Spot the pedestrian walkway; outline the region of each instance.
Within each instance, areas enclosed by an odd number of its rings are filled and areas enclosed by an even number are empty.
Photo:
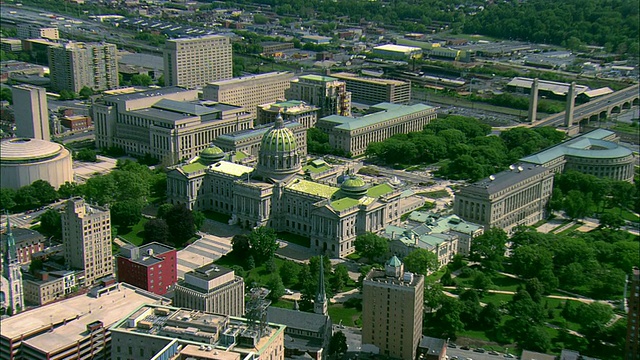
[[[178,252],[178,278],[184,278],[184,273],[191,271],[208,263],[215,261],[232,250],[231,237],[219,237],[214,235],[203,233],[198,233],[202,238]]]

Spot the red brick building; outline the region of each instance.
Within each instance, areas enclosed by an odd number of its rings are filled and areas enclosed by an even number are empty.
[[[117,276],[119,282],[125,282],[156,294],[163,295],[177,282],[177,253],[174,248],[156,242],[138,247],[131,245],[126,245],[121,248],[121,252],[117,257]]]
[[[12,231],[15,241],[18,259],[21,264],[27,264],[31,262],[32,254],[44,250],[45,244],[45,239],[43,235],[33,230],[22,228],[12,228]],[[6,243],[6,234],[3,233],[0,238],[0,243],[2,247],[2,251],[4,252],[4,247]]]
[[[640,318],[640,270],[638,267],[634,267],[628,283],[629,298],[628,301],[628,319],[626,345],[624,359],[627,360],[636,360],[640,359],[640,340],[639,336]]]
[[[60,121],[61,125],[65,127],[70,129],[71,131],[84,130],[92,128],[93,126],[91,117],[80,115],[68,115],[61,118]]]

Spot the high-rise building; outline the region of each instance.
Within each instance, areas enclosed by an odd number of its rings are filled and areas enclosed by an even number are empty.
[[[355,74],[343,72],[331,74],[331,76],[345,82],[347,91],[351,92],[353,102],[371,105],[384,102],[402,104],[408,104],[411,100],[411,82],[391,79],[386,79],[367,77],[361,77]]]
[[[14,86],[12,90],[16,125],[16,137],[32,138],[49,141],[50,139],[50,132],[46,93],[45,88],[25,84]]]
[[[77,269],[84,269],[85,274],[84,281],[85,286],[92,285],[96,280],[113,274],[113,263],[111,241],[112,237],[111,233],[110,210],[101,207],[88,205],[82,198],[73,198],[67,201],[65,210],[62,214],[62,233],[65,261],[70,268]]]
[[[640,270],[638,267],[634,267],[628,285],[629,292],[627,326],[627,334],[624,358],[626,360],[636,360],[640,359],[640,330],[639,332],[640,324]]]
[[[318,113],[318,118],[331,115],[351,116],[351,93],[346,90],[346,83],[333,77],[318,75],[305,75],[291,81],[291,87],[285,93],[287,100],[301,100],[311,105],[315,105],[320,109]]]
[[[164,73],[167,86],[178,86],[188,88],[202,87],[211,82],[232,78],[232,47],[228,37],[216,35],[167,40],[164,51]]]
[[[174,304],[181,307],[224,315],[235,316],[243,316],[245,310],[244,281],[242,277],[236,276],[234,270],[211,263],[195,270],[185,273],[184,280],[177,283],[174,288]]]
[[[101,91],[118,87],[118,68],[116,55],[117,49],[116,45],[107,43],[93,43],[69,42],[61,45],[49,47],[48,51],[51,85],[56,90],[66,90],[78,93],[85,86],[95,91]]]
[[[405,272],[402,262],[394,255],[385,265],[385,270],[370,270],[363,282],[362,344],[372,344],[380,348],[380,353],[392,358],[407,360],[414,360],[416,356],[416,350],[422,337],[424,276]]]
[[[163,295],[176,283],[178,274],[177,269],[177,253],[175,249],[169,246],[154,242],[140,247],[130,245],[126,245],[120,248],[121,252],[117,257],[117,266],[118,272],[117,277],[119,282],[125,282],[156,294]]]
[[[212,82],[206,85],[203,90],[203,99],[234,105],[241,106],[253,115],[255,115],[257,110],[257,106],[262,104],[271,103],[285,98],[285,90],[289,89],[291,81],[293,77],[293,73],[289,72],[272,72],[270,73],[258,74]]]
[[[13,236],[9,217],[7,217],[7,230],[6,243],[4,247],[5,251],[2,260],[2,276],[6,281],[1,282],[7,285],[1,287],[0,292],[5,296],[0,296],[0,308],[6,309],[10,308],[14,314],[24,309],[24,299],[21,268],[21,265],[17,255],[15,240]]]
[[[17,29],[17,38],[22,39],[40,39],[59,40],[59,32],[57,27],[47,27],[34,24],[28,24],[24,23],[22,24],[18,24]]]

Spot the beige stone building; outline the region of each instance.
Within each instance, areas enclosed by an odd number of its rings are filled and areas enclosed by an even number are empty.
[[[351,116],[351,93],[346,90],[346,83],[330,76],[314,75],[305,75],[291,81],[291,86],[285,93],[287,100],[301,100],[311,105],[315,105],[319,108],[318,117],[322,117],[332,115]]]
[[[115,147],[121,148],[128,154],[142,156],[149,154],[167,164],[174,164],[181,160],[192,158],[208,147],[211,142],[220,135],[252,128],[253,118],[241,107],[207,101],[199,101],[197,91],[173,87],[168,87],[137,93],[107,96],[93,105],[92,110],[96,136],[96,146],[100,149]]]
[[[227,134],[220,135],[214,139],[212,143],[221,149],[226,153],[237,154],[234,160],[241,160],[239,152],[257,159],[261,143],[262,138],[274,125],[270,124],[260,125],[251,129],[243,130]],[[307,128],[303,125],[297,122],[285,122],[284,126],[292,131],[295,137],[298,150],[302,157],[306,157],[307,153]]]
[[[241,106],[254,115],[256,114],[258,105],[274,102],[285,99],[285,92],[289,87],[294,75],[290,72],[272,72],[268,73],[251,75],[208,83],[203,90],[203,99],[235,105]]]
[[[77,286],[76,278],[77,272],[73,271],[54,271],[50,272],[42,272],[35,276],[24,276],[23,281],[24,297],[26,302],[40,306],[60,299],[74,291]]]
[[[46,89],[44,88],[25,84],[12,87],[12,93],[17,137],[32,138],[48,141],[51,140],[49,122],[49,114],[47,106]]]
[[[399,224],[400,219],[399,208],[400,191],[386,183],[371,185],[354,176],[347,177],[340,185],[311,181],[303,178],[302,159],[293,131],[285,127],[280,116],[272,129],[263,135],[256,168],[225,161],[225,154],[217,147],[206,150],[199,158],[189,164],[177,166],[169,171],[167,181],[167,200],[173,204],[182,203],[196,210],[210,210],[232,216],[231,222],[246,228],[268,226],[278,231],[284,231],[310,238],[311,250],[333,257],[343,257],[354,252],[356,235],[366,232],[381,233],[387,224]]]
[[[259,360],[284,360],[284,333],[286,326],[277,324],[257,322],[252,323],[247,319],[161,305],[143,305],[127,315],[111,327],[111,360],[166,359],[201,359],[230,360],[250,359]]]
[[[396,134],[420,131],[436,117],[436,108],[423,104],[405,105],[386,103],[380,103],[370,108],[373,113],[357,118],[335,115],[328,116],[319,119],[316,127],[329,135],[329,144],[334,147],[340,149],[352,156],[358,156],[364,154],[369,143],[382,141]]]
[[[164,61],[164,73],[167,86],[178,86],[188,88],[202,87],[211,82],[219,80],[232,79],[232,47],[228,37],[216,35],[208,35],[200,37],[173,39],[166,41],[163,57]]]
[[[281,114],[285,122],[296,122],[302,124],[307,129],[314,127],[317,122],[318,114],[318,108],[312,105],[309,105],[302,101],[298,100],[291,100],[287,101],[284,101],[260,105],[257,109],[256,125],[273,124],[278,114]]]
[[[350,73],[343,72],[341,73],[334,73],[330,75],[345,82],[347,91],[351,92],[351,96],[352,102],[367,104],[376,104],[384,102],[402,104],[408,104],[411,100],[411,82],[407,81],[367,77],[363,77]]]
[[[62,215],[62,234],[65,260],[68,266],[73,269],[84,270],[84,281],[78,281],[85,286],[93,285],[98,279],[113,275],[114,271],[111,241],[112,237],[111,230],[110,213],[109,209],[87,204],[82,198],[72,198],[66,202],[66,207]]]
[[[99,91],[116,88],[119,84],[117,57],[117,45],[106,43],[94,43],[68,42],[47,48],[50,71],[51,86],[58,90],[66,90],[78,93],[85,86],[95,91]]]
[[[244,281],[242,277],[236,276],[233,270],[212,263],[186,273],[183,280],[178,282],[174,288],[174,305],[191,309],[223,315],[236,316],[244,316],[245,302]]]
[[[546,207],[551,196],[553,188],[553,172],[545,167],[521,163],[511,166],[509,170],[501,172],[462,188],[455,194],[454,207],[454,213],[464,219],[482,225],[487,229],[494,227],[501,228],[509,234],[519,225],[532,225],[545,217]]]
[[[420,275],[404,272],[404,264],[394,255],[385,265],[385,270],[371,270],[363,281],[362,344],[371,344],[377,346],[382,354],[391,358],[410,360],[416,359],[416,351],[422,336],[422,325],[424,301],[424,277]]]

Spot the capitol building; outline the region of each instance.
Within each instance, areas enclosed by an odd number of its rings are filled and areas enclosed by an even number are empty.
[[[229,215],[232,223],[247,228],[267,226],[279,232],[287,232],[309,237],[312,250],[335,258],[344,257],[354,252],[356,236],[365,232],[382,233],[387,225],[399,225],[401,216],[399,206],[400,192],[391,185],[386,183],[371,185],[364,182],[361,178],[351,175],[344,176],[339,187],[334,183],[309,180],[303,176],[302,166],[305,161],[294,134],[284,123],[282,116],[278,115],[273,127],[262,136],[256,168],[224,160],[227,155],[219,148],[213,145],[202,151],[199,156],[184,164],[176,166],[168,173],[167,186],[167,200],[173,204],[185,204],[189,209],[202,211],[208,210]]]

